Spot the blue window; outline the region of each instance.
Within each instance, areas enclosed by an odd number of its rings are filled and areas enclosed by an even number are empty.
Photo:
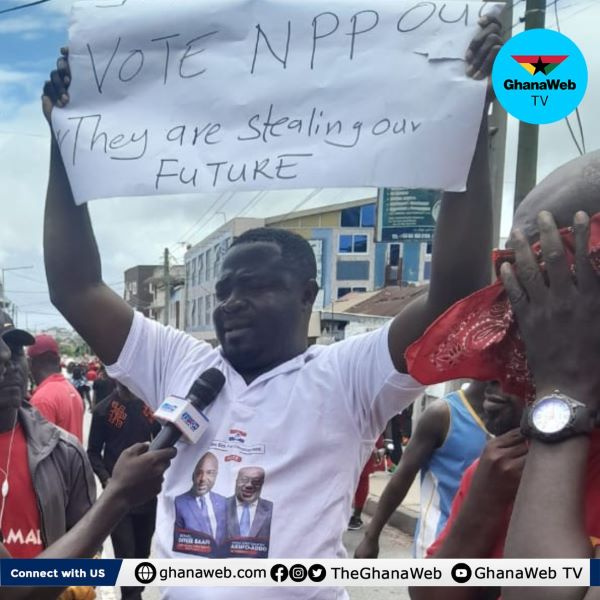
[[[361,221],[361,227],[375,227],[375,204],[370,204],[361,207],[361,213],[360,217]]]
[[[367,253],[367,235],[355,235],[353,242],[353,253]]]
[[[340,235],[339,242],[339,253],[349,253],[353,252],[353,235]]]
[[[364,234],[357,234],[353,235],[347,234],[342,234],[339,238],[339,253],[366,253],[368,246],[368,237]]]
[[[341,212],[341,227],[360,227],[360,207],[353,207],[351,208],[343,209]]]
[[[341,212],[341,227],[351,227],[355,228],[362,227],[375,227],[375,203],[344,209]]]

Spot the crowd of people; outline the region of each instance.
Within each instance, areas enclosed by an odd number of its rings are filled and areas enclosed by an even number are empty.
[[[87,206],[76,206],[53,131],[45,213],[44,255],[51,300],[107,367],[73,364],[70,382],[62,373],[59,349],[54,339],[17,329],[6,313],[0,311],[0,553],[15,557],[93,557],[110,534],[117,557],[146,557],[154,538],[154,556],[161,558],[220,557],[333,558],[346,556],[341,537],[346,527],[359,528],[369,473],[383,463],[385,451],[395,449],[395,470],[355,556],[376,559],[381,530],[420,471],[422,508],[415,540],[415,556],[446,558],[594,557],[600,536],[596,478],[600,457],[596,427],[600,382],[595,366],[600,350],[600,260],[600,153],[591,153],[558,169],[532,191],[517,210],[508,249],[498,264],[498,281],[489,284],[492,219],[486,103],[483,113],[470,116],[481,125],[464,193],[444,193],[434,237],[430,288],[381,329],[327,346],[308,345],[308,324],[318,289],[315,257],[307,240],[287,230],[256,228],[237,237],[222,260],[213,318],[219,345],[218,349],[138,314],[102,281],[100,256]],[[185,397],[196,378],[210,367],[222,371],[226,384],[206,412],[211,423],[197,444],[177,444],[177,449],[149,450],[148,442],[159,430],[152,414],[167,396]],[[419,588],[409,591],[413,600],[551,599],[574,600],[594,597],[587,588]],[[448,374],[472,380],[468,387],[431,404],[421,416],[401,457],[401,442],[390,445],[382,436],[387,424],[422,395],[425,383],[440,381]],[[486,78],[501,43],[498,20],[485,16],[467,54],[468,74]],[[69,56],[65,50],[44,89],[43,111],[47,120],[69,102]],[[347,598],[345,590],[326,588],[248,588],[244,596],[261,600]],[[162,589],[164,600],[229,599],[239,596],[237,588],[176,587]],[[2,589],[3,598],[56,598],[60,590]],[[84,407],[93,412],[87,452],[82,448]],[[141,588],[122,588],[123,599],[141,599]],[[69,591],[78,598],[93,597],[89,588]],[[96,501],[95,473],[104,489]],[[30,375],[36,386],[29,398]]]

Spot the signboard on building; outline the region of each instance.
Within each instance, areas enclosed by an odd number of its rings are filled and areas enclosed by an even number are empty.
[[[406,242],[410,241],[423,242],[431,242],[439,210],[442,192],[438,190],[393,188],[380,188],[378,194],[377,227],[377,240],[383,242]]]
[[[308,240],[308,241],[312,248],[315,255],[317,270],[317,274],[316,281],[319,287],[319,291],[313,307],[315,309],[321,309],[324,305],[324,294],[322,276],[323,250],[323,240],[318,239]]]

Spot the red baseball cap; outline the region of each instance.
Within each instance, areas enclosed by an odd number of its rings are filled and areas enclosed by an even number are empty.
[[[35,343],[27,348],[29,358],[32,358],[45,353],[52,353],[60,356],[59,346],[53,337],[47,334],[41,334],[36,336],[35,337]]]

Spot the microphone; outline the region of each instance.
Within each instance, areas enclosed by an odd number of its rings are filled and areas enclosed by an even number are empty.
[[[188,443],[196,443],[208,427],[208,420],[202,411],[206,409],[215,399],[225,384],[225,377],[217,368],[210,368],[199,376],[192,385],[185,399],[178,398],[171,396],[165,399],[154,414],[155,418],[165,422],[161,430],[151,443],[148,450],[158,450],[173,446],[183,436]]]

